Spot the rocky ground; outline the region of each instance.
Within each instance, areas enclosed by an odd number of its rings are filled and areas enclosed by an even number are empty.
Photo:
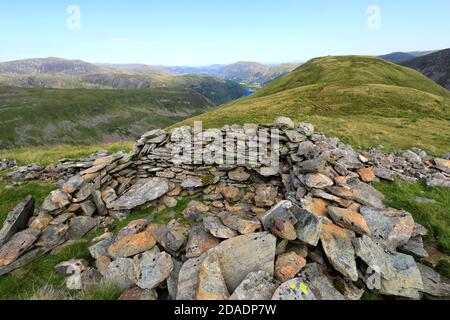
[[[357,152],[350,146],[316,132],[311,124],[297,123],[280,116],[271,127],[280,128],[280,167],[277,172],[263,166],[189,165],[175,163],[171,155],[176,141],[191,133],[190,127],[178,128],[169,133],[159,130],[148,132],[139,140],[130,154],[119,153],[110,155],[100,153],[85,159],[63,160],[55,166],[44,168],[36,164],[19,168],[7,174],[7,178],[16,181],[31,179],[60,179],[60,188],[53,191],[37,209],[33,197],[28,197],[9,214],[0,233],[0,276],[11,272],[35,259],[81,238],[93,230],[104,230],[94,241],[89,251],[95,263],[75,259],[58,264],[54,272],[66,276],[67,289],[87,291],[103,286],[112,286],[120,291],[122,299],[158,299],[317,300],[340,299],[359,300],[365,292],[412,299],[449,297],[450,287],[439,274],[421,262],[428,254],[424,248],[422,238],[428,233],[408,212],[386,207],[383,195],[370,185],[373,181],[382,180],[422,181],[428,185],[450,187],[450,154],[439,158],[430,157],[423,150],[411,150],[400,155],[384,153],[377,149]],[[117,232],[111,232],[115,221],[126,218],[131,210],[152,207],[158,212],[173,208],[185,197],[197,197],[182,212],[182,217],[173,216],[168,224],[153,223],[150,217],[133,221]],[[250,125],[240,126],[232,125],[218,132],[222,135],[229,131],[253,135],[269,126]],[[202,145],[212,150],[214,146],[205,140]]]

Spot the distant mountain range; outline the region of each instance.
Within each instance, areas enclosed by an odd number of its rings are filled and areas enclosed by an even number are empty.
[[[301,64],[289,63],[274,65],[268,65],[255,62],[241,61],[228,65],[213,65],[205,67],[169,67],[168,69],[172,72],[179,74],[187,73],[200,74],[206,74],[219,77],[225,79],[235,81],[250,87],[262,87],[274,80],[288,73],[298,67]]]
[[[389,54],[378,56],[378,58],[388,61],[397,63],[406,61],[429,54],[434,52],[436,51],[415,51],[413,52],[394,52]]]
[[[236,82],[203,74],[191,75],[172,74],[167,68],[142,65],[114,65],[110,64],[96,65],[77,60],[68,60],[57,58],[44,58],[42,59],[30,59],[0,63],[0,85],[16,87],[74,89],[84,88],[91,89],[132,89],[155,88],[181,88],[195,91],[212,101],[216,106],[239,98],[246,94],[248,89]]]

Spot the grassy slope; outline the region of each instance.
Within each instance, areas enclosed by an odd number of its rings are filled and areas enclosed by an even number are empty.
[[[346,142],[359,146],[372,146],[382,144],[389,149],[417,147],[422,147],[433,152],[444,152],[450,150],[450,93],[416,71],[374,58],[366,57],[347,56],[345,57],[329,57],[314,59],[285,76],[273,82],[250,97],[241,99],[204,114],[188,119],[174,125],[191,124],[195,120],[202,120],[205,127],[219,127],[227,123],[272,122],[276,116],[285,115],[299,121],[308,121],[314,123],[319,130],[331,136],[337,136]]]
[[[190,116],[202,113],[212,108],[213,104],[201,95],[190,90],[165,88],[130,90],[47,89],[37,88],[29,89],[0,87],[0,148],[9,148],[23,146],[29,146],[63,144],[89,144],[129,139],[133,140],[152,128],[167,126]]]

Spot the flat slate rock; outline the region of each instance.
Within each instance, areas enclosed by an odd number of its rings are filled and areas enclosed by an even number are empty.
[[[365,206],[360,208],[360,212],[364,217],[372,233],[372,238],[385,247],[393,251],[397,248],[406,244],[413,234],[415,227],[414,221],[410,213],[390,208],[386,209],[379,209]]]
[[[0,231],[0,247],[8,241],[9,241],[14,234],[26,228],[29,220],[32,216],[34,211],[35,201],[33,197],[29,195],[22,201],[10,212],[6,218],[2,228]]]
[[[73,218],[69,221],[68,239],[80,239],[84,236],[89,232],[98,226],[98,219],[87,216],[78,216]]]
[[[130,188],[127,192],[120,197],[114,201],[107,204],[108,209],[117,211],[124,210],[130,210],[137,207],[159,198],[165,194],[169,191],[169,183],[167,179],[155,177],[155,178],[148,179],[136,184]]]
[[[0,267],[9,265],[13,262],[18,258],[28,249],[29,249],[38,238],[40,234],[40,231],[33,229],[27,229],[17,233],[6,243],[0,248]]]
[[[354,237],[354,233],[350,231],[333,224],[323,224],[322,230],[320,238],[323,248],[328,259],[335,269],[345,276],[349,278],[353,281],[358,281],[358,274],[356,266],[355,253],[352,242]]]

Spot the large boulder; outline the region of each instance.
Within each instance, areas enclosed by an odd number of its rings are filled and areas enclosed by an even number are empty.
[[[230,292],[233,292],[247,275],[248,273],[262,270],[267,272],[273,276],[274,270],[274,264],[276,244],[276,238],[272,235],[265,232],[261,232],[235,237],[224,241],[218,245],[215,249],[218,255],[224,278]]]

